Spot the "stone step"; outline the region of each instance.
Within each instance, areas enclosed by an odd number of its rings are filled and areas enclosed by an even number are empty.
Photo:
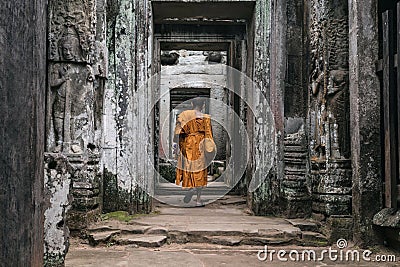
[[[283,245],[292,243],[293,240],[288,238],[277,238],[255,237],[250,237],[230,236],[204,236],[202,244],[203,243],[215,244],[220,245],[229,246],[252,245],[258,246],[261,245]]]
[[[89,244],[93,246],[113,244],[124,245],[135,245],[141,247],[160,247],[167,243],[183,244],[190,243],[198,243],[219,245],[228,246],[240,246],[249,245],[253,246],[272,245],[289,245],[312,246],[319,247],[328,245],[328,239],[323,235],[319,233],[306,231],[297,236],[268,236],[224,235],[213,235],[213,233],[208,233],[208,235],[192,234],[172,232],[167,235],[143,234],[123,234],[119,231],[109,231],[107,232],[92,233],[89,237]]]
[[[117,221],[111,220],[104,224],[94,225],[88,228],[88,230],[89,234],[96,233],[106,232],[119,231],[122,233],[133,234],[142,234],[146,233],[151,229],[154,227],[149,226],[133,224],[125,224]]]
[[[319,232],[319,223],[308,219],[287,219],[270,216],[253,216],[246,212],[246,198],[239,196],[231,196],[227,195],[212,203],[205,197],[206,206],[201,208],[189,208],[177,207],[155,202],[157,213],[135,217],[130,222],[118,221],[114,219],[109,219],[99,222],[88,229],[88,239],[93,246],[114,244],[153,247],[161,246],[166,243],[171,244],[197,244],[232,247],[274,245],[319,246],[324,246],[328,244],[328,239]]]
[[[319,224],[316,222],[310,220],[300,219],[287,219],[285,220],[294,226],[294,227],[298,227],[301,231],[318,232],[319,228]]]
[[[110,242],[112,242],[113,237],[121,233],[121,231],[117,230],[113,230],[109,231],[101,231],[92,233],[88,235],[88,240],[90,245],[95,246],[99,245],[100,244],[106,244]]]
[[[289,245],[312,246],[316,247],[327,246],[329,243],[327,238],[323,235],[319,233],[306,231],[301,233],[301,235],[296,237],[276,237],[254,236],[226,235],[213,235],[209,233],[211,235],[191,235],[180,233],[170,233],[167,235],[137,234],[122,234],[118,231],[113,231],[109,232],[92,233],[89,238],[89,244],[93,246],[114,244],[123,245],[135,245],[141,247],[160,247],[167,243],[184,244],[189,243],[210,244],[228,246],[240,246],[249,245],[253,246],[272,245]]]
[[[119,236],[116,236],[114,239],[117,244],[122,245],[136,245],[142,247],[160,247],[165,244],[167,240],[167,236],[163,235],[123,235]]]
[[[179,186],[174,185],[174,184],[169,183],[167,184],[158,184],[155,189],[155,195],[163,196],[168,195],[185,195],[187,191],[183,189]],[[232,189],[225,184],[220,182],[210,182],[207,187],[202,190],[202,195],[224,195]]]
[[[328,245],[328,239],[323,235],[317,232],[309,231],[304,231],[288,232],[271,229],[261,229],[256,232],[226,231],[222,230],[216,231],[169,231],[161,227],[153,227],[146,230],[145,233],[133,234],[126,231],[126,229],[114,230],[105,230],[105,228],[99,228],[95,230],[88,235],[89,244],[93,246],[113,244],[124,245],[136,245],[142,247],[159,247],[167,243],[185,244],[188,243],[199,243],[229,246],[237,246],[250,245],[254,246],[269,245],[289,245],[312,246],[318,247]],[[286,220],[291,223],[295,224],[307,230],[315,229],[317,227],[315,223],[304,220]]]
[[[155,195],[160,196],[164,196],[177,195],[184,196],[186,192],[181,189],[177,189],[173,190],[173,189],[162,190],[156,189],[155,191]],[[228,188],[224,188],[226,189],[215,189],[207,190],[207,189],[202,191],[202,195],[208,195],[212,196],[219,195],[223,196],[224,195],[231,190]]]
[[[244,205],[248,202],[247,201],[246,199],[238,198],[226,198],[228,199],[224,199],[220,200],[220,203],[223,205]]]

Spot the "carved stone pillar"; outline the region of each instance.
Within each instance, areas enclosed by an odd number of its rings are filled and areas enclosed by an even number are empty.
[[[285,151],[284,155],[285,167],[285,175],[282,182],[283,200],[284,205],[282,208],[282,214],[288,218],[305,218],[311,216],[311,195],[309,191],[308,182],[309,178],[307,175],[307,149],[304,130],[285,137]]]
[[[53,203],[46,212],[46,237],[57,236],[65,241],[60,243],[68,244],[69,230],[79,231],[84,229],[100,215],[102,204],[101,193],[102,177],[100,161],[103,127],[103,97],[108,68],[108,55],[106,47],[106,2],[102,0],[55,0],[49,2],[48,69],[49,84],[47,90],[47,130],[46,159],[55,158],[54,165],[55,170],[62,168],[62,172],[54,173],[49,166],[47,176],[49,182],[46,188],[49,193],[48,197]],[[54,242],[47,242],[45,247],[46,253],[46,262],[63,262],[68,246],[59,246]],[[62,218],[63,233],[59,231],[60,227],[53,225],[61,222],[53,217],[55,213]]]
[[[351,169],[350,152],[349,71],[348,63],[349,53],[348,18],[348,3],[344,0],[337,1],[329,0],[309,0],[309,46],[310,56],[309,67],[310,71],[308,85],[309,96],[308,133],[313,202],[312,211],[315,218],[328,222],[334,216],[345,216],[341,219],[337,217],[332,225],[340,225],[336,220],[342,220],[344,225],[350,225],[347,230],[347,237],[352,230],[347,217],[351,215]],[[331,228],[328,235],[335,236],[336,229]]]
[[[95,150],[96,146],[94,138],[95,96],[94,89],[95,73],[94,69],[96,57],[96,44],[95,40],[96,24],[96,0],[78,1],[65,1],[57,0],[50,3],[49,45],[49,79],[47,123],[47,151],[52,152],[75,153],[80,154],[85,153],[87,149]],[[96,75],[99,69],[96,64]]]
[[[46,154],[45,159],[45,193],[46,197],[49,201],[48,206],[45,212],[44,235],[45,246],[44,259],[44,266],[62,266],[69,248],[69,229],[67,225],[67,214],[71,207],[72,199],[71,189],[72,185],[72,169],[66,157],[59,154]]]

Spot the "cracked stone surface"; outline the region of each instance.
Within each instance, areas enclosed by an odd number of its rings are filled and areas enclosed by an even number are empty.
[[[201,208],[181,208],[173,207],[160,203],[156,204],[156,213],[137,217],[126,223],[112,220],[102,221],[90,227],[88,237],[90,245],[108,245],[112,243],[123,245],[133,244],[143,247],[161,247],[165,242],[181,244],[188,243],[205,243],[230,246],[249,245],[274,245],[293,244],[323,246],[329,242],[325,236],[317,232],[318,228],[315,223],[307,220],[287,220],[282,218],[254,216],[250,215],[246,212],[246,207],[243,203],[244,198],[233,196],[227,196],[218,201]]]
[[[310,261],[298,262],[291,261],[287,262],[281,262],[276,259],[272,262],[268,261],[261,261],[256,257],[259,250],[263,249],[263,246],[243,246],[237,247],[209,244],[195,244],[191,243],[182,245],[173,244],[164,246],[159,248],[139,248],[132,246],[115,246],[106,248],[102,247],[95,248],[74,244],[66,260],[66,267],[91,266],[105,267],[112,266],[162,266],[167,267],[184,266],[203,267],[226,266],[238,267],[247,266],[276,266],[280,267],[295,266],[303,267],[326,266],[363,266],[368,267],[377,266],[375,262],[345,262],[325,260],[321,262]],[[269,246],[268,249],[278,251],[283,249],[287,251],[294,250],[302,251],[312,249],[319,253],[328,247],[321,248],[292,246]],[[383,249],[376,253],[390,254],[394,252]],[[395,264],[383,263],[378,266],[395,266]],[[353,245],[349,249],[356,249]]]
[[[272,262],[259,260],[256,254],[267,246],[269,251],[289,250],[296,250],[300,252],[307,250],[313,250],[320,255],[323,249],[330,249],[326,237],[320,233],[310,230],[317,224],[308,220],[289,220],[281,218],[252,216],[247,214],[245,205],[237,204],[223,205],[219,203],[210,204],[203,208],[176,208],[157,203],[156,207],[157,213],[136,218],[128,223],[123,223],[115,221],[107,221],[99,223],[90,227],[89,232],[106,234],[118,229],[122,232],[114,236],[111,243],[101,245],[94,247],[89,246],[85,240],[73,239],[70,250],[66,260],[66,267],[89,266],[210,266],[326,266],[376,266],[376,263],[360,262],[345,262],[325,260],[321,262],[310,261],[294,262],[281,262],[276,259]],[[378,248],[374,249],[375,254],[380,253],[400,255],[384,248]],[[347,249],[360,249],[353,244],[349,243]],[[229,201],[234,204],[241,201]],[[336,245],[332,245],[332,249],[337,249]]]

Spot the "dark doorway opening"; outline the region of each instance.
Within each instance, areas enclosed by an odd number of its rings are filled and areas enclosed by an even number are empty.
[[[203,96],[221,101],[242,119],[247,115],[241,113],[246,110],[245,105],[236,94],[229,92],[224,85],[229,84],[229,78],[225,71],[220,72],[217,66],[212,67],[211,53],[222,54],[223,60],[222,65],[229,66],[245,73],[251,73],[252,61],[251,53],[254,35],[248,32],[253,28],[253,17],[255,2],[251,1],[227,2],[215,3],[211,2],[193,3],[181,3],[152,1],[154,29],[153,68],[154,73],[160,73],[160,91],[156,93],[162,96],[167,93],[167,97],[161,97],[155,119],[155,129],[161,129],[155,135],[155,161],[161,175],[170,176],[169,182],[173,182],[173,168],[166,166],[165,158],[172,155],[171,151],[165,151],[160,145],[163,139],[168,139],[167,149],[173,148],[171,131],[174,120],[178,114],[173,114],[169,120],[168,134],[169,138],[165,138],[165,132],[161,128],[165,120],[165,106],[169,106],[169,113],[182,103],[196,96]],[[209,104],[205,109],[205,113],[209,113],[211,117],[217,119],[213,123],[213,129],[218,136],[217,140],[218,154],[209,172],[210,180],[218,177],[219,172],[224,171],[231,154],[239,151],[231,151],[228,134],[237,127],[237,122],[225,114],[217,114],[215,106]],[[210,83],[198,84],[194,86],[178,84],[178,80],[183,79],[182,83],[188,82],[190,74],[201,76],[209,76]],[[207,64],[200,63],[191,70],[189,66],[190,57],[199,57],[206,56]],[[228,129],[220,129],[222,124],[218,124],[218,120],[231,122]],[[211,86],[213,79],[225,79],[224,84],[220,82],[218,86]],[[170,82],[166,82],[163,70],[168,70]],[[176,70],[172,70],[173,65],[177,65]],[[242,186],[246,187],[246,182],[242,182]],[[225,185],[229,184],[229,181],[224,181]],[[175,59],[179,53],[180,59]],[[186,62],[182,64],[179,60]],[[234,187],[229,187],[229,191]]]

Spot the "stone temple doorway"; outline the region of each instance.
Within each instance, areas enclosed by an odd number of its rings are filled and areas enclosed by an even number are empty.
[[[175,195],[181,191],[178,186],[174,185],[175,181],[178,149],[178,144],[173,140],[175,124],[178,115],[185,110],[191,109],[191,100],[199,96],[207,100],[202,112],[211,115],[214,140],[217,146],[216,153],[208,167],[208,180],[210,189],[205,192],[223,196],[229,189],[227,185],[227,177],[222,175],[226,170],[226,165],[229,161],[230,147],[228,128],[225,126],[231,124],[227,110],[229,93],[226,89],[227,77],[226,67],[227,51],[200,51],[181,49],[182,50],[161,51],[161,62],[159,116],[156,120],[159,124],[159,131],[154,150],[158,152],[158,156],[155,160],[160,175],[156,185],[156,199],[172,204],[178,205],[182,197]]]
[[[247,193],[247,184],[243,177],[243,182],[232,179],[234,169],[232,159],[233,149],[240,149],[239,145],[232,146],[232,135],[238,131],[237,118],[245,118],[245,103],[234,93],[228,88],[232,83],[233,75],[229,68],[233,68],[244,73],[251,72],[252,64],[252,58],[248,56],[248,44],[252,42],[251,26],[254,4],[249,2],[234,3],[202,3],[202,9],[193,3],[167,3],[160,1],[152,1],[154,37],[153,35],[153,73],[161,73],[158,77],[159,90],[156,94],[159,100],[155,111],[155,127],[156,131],[154,140],[155,164],[158,174],[155,183],[155,198],[162,202],[179,206],[183,204],[182,199],[185,192],[180,187],[175,185],[176,153],[177,144],[173,142],[173,134],[176,118],[183,110],[190,109],[190,100],[196,97],[205,97],[212,101],[207,101],[203,112],[211,115],[214,138],[217,148],[217,152],[208,169],[208,186],[204,193],[206,204],[215,200],[229,192],[243,194]],[[206,10],[211,11],[207,20],[199,20],[195,17],[204,17],[201,13]]]

